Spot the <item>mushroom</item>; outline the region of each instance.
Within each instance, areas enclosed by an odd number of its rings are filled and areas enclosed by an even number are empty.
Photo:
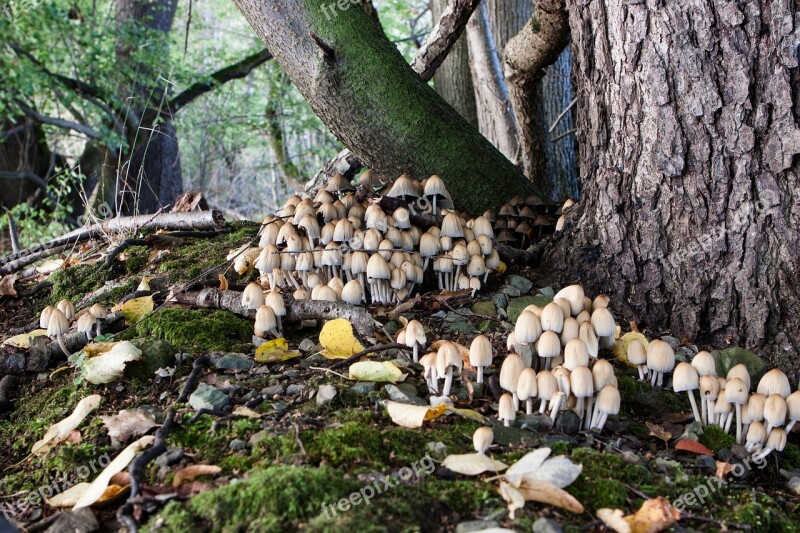
[[[71,301],[67,299],[62,299],[57,305],[57,309],[63,313],[66,316],[67,320],[72,321],[75,312],[74,307]]]
[[[484,369],[492,364],[493,356],[493,349],[490,341],[483,335],[478,335],[472,341],[469,352],[470,364],[477,369],[477,383],[484,383]]]
[[[526,309],[519,316],[515,324],[514,334],[517,343],[525,345],[535,343],[542,334],[542,330],[539,318],[532,312]]]
[[[535,371],[531,368],[526,368],[520,373],[516,387],[516,393],[520,401],[526,402],[526,414],[532,414],[533,399],[537,397],[538,393],[537,376]]]
[[[585,366],[579,366],[572,371],[570,375],[570,381],[571,391],[577,400],[576,407],[576,412],[583,423],[584,416],[591,418],[591,405],[587,406],[587,402],[591,399],[594,393],[593,378],[591,371]]]
[[[743,425],[744,423],[743,433],[747,433],[749,425],[755,422],[763,422],[764,418],[764,408],[766,400],[766,397],[757,393],[750,394],[750,396],[743,412]]]
[[[411,320],[406,327],[405,342],[406,346],[411,347],[413,352],[413,361],[418,363],[419,352],[419,348],[425,345],[427,341],[425,331],[421,323],[416,320]]]
[[[594,388],[595,391],[600,391],[608,385],[612,385],[617,388],[617,380],[615,376],[613,366],[606,359],[598,359],[592,367],[592,373]],[[587,417],[587,421],[590,420],[594,421],[598,415],[597,403],[596,402],[591,414],[591,418]],[[587,430],[591,429],[591,424],[584,424]],[[590,406],[591,408],[592,399],[590,399]]]
[[[675,364],[675,356],[672,348],[667,342],[657,339],[650,342],[647,348],[647,366],[653,373],[651,380],[651,386],[663,386],[663,374],[672,370]]]
[[[448,198],[448,193],[443,180],[437,175],[431,175],[425,182],[423,193],[424,197],[432,202],[432,215],[438,215],[437,205],[437,201]]]
[[[757,389],[757,392],[768,397],[774,394],[778,394],[785,399],[791,394],[791,388],[787,377],[780,369],[772,369],[763,376],[759,382]]]
[[[485,426],[481,426],[473,433],[473,446],[476,452],[484,455],[491,445],[493,441],[493,431],[491,427]]]
[[[609,310],[605,307],[601,307],[596,309],[593,309],[591,317],[591,322],[598,337],[609,337],[613,338],[616,332],[616,325],[613,316]]]
[[[445,382],[442,391],[442,396],[449,396],[452,383],[452,379],[454,371],[459,372],[461,371],[463,363],[459,349],[454,343],[447,341],[443,341],[437,352],[436,365],[437,375],[445,377]]]
[[[549,401],[551,401],[555,394],[559,392],[558,387],[558,383],[554,375],[547,369],[537,373],[537,379],[538,397],[540,401],[540,407],[539,412],[544,414],[547,409]]]
[[[620,394],[616,386],[610,385],[606,385],[599,393],[597,399],[597,415],[592,424],[591,429],[602,431],[609,415],[617,415],[620,409],[621,401]]]
[[[391,299],[389,293],[389,284],[388,282],[391,278],[391,270],[389,264],[380,254],[376,253],[369,258],[367,265],[367,277],[373,304],[378,303],[388,304]]]
[[[561,342],[562,346],[566,346],[568,342],[574,339],[578,339],[579,337],[580,328],[579,324],[575,318],[570,316],[564,319],[562,330],[560,337]],[[588,345],[587,347],[587,354],[588,352]]]
[[[257,337],[264,338],[269,333],[277,338],[279,336],[276,330],[277,324],[277,318],[272,308],[266,305],[262,305],[257,309],[256,313],[254,329],[254,333]]]
[[[702,423],[702,418],[697,406],[693,391],[699,388],[699,377],[695,368],[689,363],[685,362],[681,362],[675,368],[673,376],[673,390],[677,393],[686,392],[692,407],[693,414],[695,421]]]
[[[716,376],[716,363],[714,358],[708,351],[702,351],[695,355],[691,362],[692,366],[694,366],[698,373],[698,377],[711,376]]]
[[[574,284],[563,288],[554,296],[554,300],[559,299],[564,299],[570,303],[571,311],[571,315],[578,315],[583,309],[584,291],[582,286],[578,284]]]
[[[518,409],[519,401],[516,389],[519,377],[526,365],[520,355],[512,353],[507,355],[503,362],[500,370],[499,381],[501,388],[507,391],[513,395],[514,406],[515,410]]]
[[[516,411],[513,398],[510,394],[505,393],[500,397],[498,409],[498,418],[503,421],[505,427],[509,427],[516,417]]]
[[[560,306],[554,302],[551,302],[546,305],[542,311],[541,320],[541,326],[543,331],[551,331],[557,334],[560,334],[563,328],[564,317],[563,312]]]
[[[46,329],[48,326],[49,319],[52,313],[55,308],[48,305],[42,311],[40,315],[40,319],[39,324],[41,329]]]
[[[766,432],[770,433],[773,428],[780,427],[785,424],[788,409],[786,402],[782,396],[778,394],[771,394],[766,400],[764,408],[764,419],[766,423]]]
[[[787,436],[785,431],[780,428],[775,428],[768,432],[769,433],[765,447],[761,452],[754,456],[756,460],[761,461],[773,451],[783,451],[787,441]]]
[[[607,295],[601,294],[596,296],[592,304],[592,309],[607,308],[610,302],[610,298]]]
[[[265,304],[265,298],[262,287],[257,282],[250,282],[245,288],[242,294],[241,303],[244,308],[250,310],[256,310],[261,306]]]
[[[264,303],[270,307],[275,314],[277,321],[277,329],[280,334],[283,334],[282,325],[282,317],[286,316],[287,310],[281,293],[277,291],[271,291],[266,294]]]
[[[649,370],[647,366],[647,354],[644,346],[639,339],[633,339],[629,342],[626,354],[629,362],[637,366],[640,380],[644,381],[648,374]]]
[[[67,348],[64,339],[64,335],[69,329],[69,321],[61,310],[55,309],[51,312],[48,322],[47,329],[47,335],[50,337],[56,337],[60,348],[65,355],[69,356],[70,352]]]
[[[752,453],[757,453],[761,448],[767,438],[767,434],[763,424],[759,420],[750,424],[746,437],[746,442],[745,446],[746,450]]]
[[[76,328],[79,332],[86,334],[88,340],[92,340],[92,331],[95,326],[95,320],[91,313],[87,311],[80,315],[77,321]]]
[[[579,366],[588,367],[589,363],[589,355],[587,346],[581,339],[573,339],[568,342],[564,348],[564,366],[573,372]]]
[[[727,419],[733,415],[733,404],[727,400],[727,396],[725,390],[721,388],[713,409],[714,421],[720,428],[724,430],[727,423]]]
[[[787,408],[787,417],[790,421],[786,427],[786,433],[789,434],[789,433],[797,422],[800,421],[800,391],[796,391],[790,395],[786,400]]]
[[[551,367],[551,359],[559,356],[561,352],[560,338],[554,331],[544,331],[540,337],[536,344],[536,351],[539,356],[544,359],[544,369],[547,370]],[[519,336],[516,337],[519,341]]]
[[[741,444],[743,436],[742,431],[743,424],[742,415],[743,406],[748,402],[748,387],[746,383],[738,377],[733,377],[728,380],[725,389],[725,395],[727,400],[734,405],[736,418],[736,442]],[[725,425],[725,431],[728,432],[730,428],[730,416]]]
[[[719,394],[720,386],[715,376],[701,376],[699,380],[699,387],[701,399],[701,413],[703,420],[703,425],[709,425],[711,416],[713,415],[715,402]]]
[[[564,392],[558,391],[553,396],[551,401],[550,416],[553,423],[554,423],[562,406],[564,405],[566,396]]]
[[[436,366],[437,352],[431,352],[420,358],[419,362],[423,367],[427,385],[430,393],[433,394],[438,394],[438,378]]]
[[[108,313],[106,309],[102,304],[97,303],[92,305],[89,311],[94,318],[97,332],[97,336],[101,336],[101,323],[108,318]]]
[[[591,323],[588,319],[582,322],[576,318],[576,320],[579,324],[579,334],[578,336],[587,346],[590,357],[597,359],[599,352],[599,340]],[[642,354],[644,354],[644,350],[642,350]]]
[[[319,285],[315,287],[316,293],[312,290],[312,300],[325,301],[334,302],[338,300],[338,297],[335,290],[327,285]]]
[[[749,372],[746,366],[742,364],[737,364],[730,369],[726,377],[727,381],[730,382],[734,378],[739,378],[745,385],[746,390],[748,394],[751,386],[751,381]]]

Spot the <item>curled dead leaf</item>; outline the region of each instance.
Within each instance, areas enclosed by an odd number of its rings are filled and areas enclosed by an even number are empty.
[[[657,533],[670,527],[676,523],[680,517],[680,511],[674,508],[666,498],[659,497],[646,500],[637,512],[632,515],[624,516],[623,510],[615,509],[599,509],[596,514],[604,523],[618,533]]]
[[[175,476],[172,483],[173,488],[177,488],[183,483],[187,481],[191,481],[202,475],[216,475],[222,471],[221,467],[215,465],[197,464],[195,465],[190,465],[176,472]]]

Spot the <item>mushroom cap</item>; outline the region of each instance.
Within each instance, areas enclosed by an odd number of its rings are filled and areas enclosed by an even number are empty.
[[[578,315],[583,309],[584,290],[582,286],[578,284],[574,284],[563,288],[555,294],[554,299],[563,299],[568,301],[570,305],[572,315]]]
[[[714,406],[714,414],[726,414],[731,412],[733,408],[733,404],[728,400],[724,390],[720,390]]]
[[[583,310],[578,313],[575,318],[576,320],[579,324],[583,324],[585,322],[589,322],[590,324],[591,319],[591,315],[589,311],[585,310]]]
[[[493,431],[491,427],[487,426],[481,426],[473,433],[473,445],[476,452],[483,454],[489,449],[493,441]]]
[[[47,305],[42,311],[40,315],[40,328],[46,329],[48,325],[48,322],[53,310],[56,309],[52,306]]]
[[[282,294],[277,291],[270,291],[265,294],[265,304],[270,306],[277,317],[281,317],[286,316],[287,312],[283,298]]]
[[[748,399],[748,388],[744,381],[738,377],[734,377],[728,380],[725,389],[725,395],[728,401],[735,405],[744,405]]]
[[[57,309],[61,311],[65,315],[67,319],[71,321],[74,316],[74,308],[73,303],[67,299],[63,299],[57,303]]]
[[[277,318],[272,308],[266,305],[261,305],[257,310],[255,319],[254,332],[256,336],[263,337],[269,332],[277,328]]]
[[[498,408],[498,415],[499,419],[504,420],[513,421],[516,417],[516,413],[512,396],[508,393],[504,393],[500,398]]]
[[[242,294],[241,301],[243,308],[257,310],[266,303],[266,300],[261,286],[255,282],[250,282],[245,288]]]
[[[648,344],[647,351],[647,365],[649,369],[659,372],[669,372],[674,368],[675,362],[675,357],[673,349],[667,342],[659,339],[655,339]]]
[[[590,321],[583,322],[579,322],[579,337],[587,346],[590,357],[597,358],[599,354],[599,340]],[[644,354],[644,349],[642,349],[642,353]]]
[[[639,339],[634,339],[629,342],[627,350],[627,357],[629,362],[636,365],[645,364],[647,361],[647,352],[644,346]]]
[[[48,321],[47,330],[48,336],[52,337],[66,333],[69,329],[69,321],[63,312],[58,309],[54,309],[51,313]]]
[[[788,412],[787,404],[784,398],[778,394],[772,394],[766,399],[764,410],[764,420],[773,426],[781,426],[785,423]]]
[[[94,327],[95,323],[95,318],[88,312],[83,312],[79,317],[77,321],[76,328],[78,332],[85,333],[91,333]]]
[[[550,302],[543,308],[541,316],[541,326],[543,331],[551,331],[560,334],[563,328],[564,317],[562,308],[556,302]]]
[[[775,368],[766,373],[760,380],[757,388],[757,392],[768,397],[776,393],[785,399],[791,394],[791,389],[788,378],[781,370]]]
[[[790,395],[786,400],[787,408],[787,416],[789,420],[800,421],[800,391],[796,391]]]
[[[564,366],[572,371],[581,366],[588,367],[589,363],[589,353],[588,348],[582,340],[578,339],[572,339],[564,346]]]
[[[673,385],[673,390],[676,392],[683,392],[696,390],[699,386],[699,377],[695,368],[689,362],[680,362],[675,368],[672,379]]]
[[[563,393],[567,396],[570,396],[571,392],[571,371],[563,366],[556,366],[552,372],[554,377],[555,377],[558,384],[559,391]]]
[[[412,197],[416,198],[420,196],[418,191],[416,182],[406,174],[402,174],[396,180],[389,191],[386,195],[393,198],[399,198]]]
[[[500,387],[510,392],[515,392],[518,380],[520,375],[525,368],[525,364],[520,355],[513,353],[507,355],[501,366],[499,378]]]
[[[330,192],[338,192],[351,190],[355,190],[348,179],[344,177],[341,173],[336,173],[329,181],[325,189]]]
[[[785,430],[777,427],[772,429],[768,437],[767,438],[766,447],[780,452],[784,450],[787,440],[787,436]]]
[[[607,308],[610,302],[610,298],[607,295],[601,294],[596,296],[592,303],[592,309],[603,308]]]
[[[554,331],[544,331],[536,343],[536,352],[540,357],[547,358],[551,358],[559,356],[561,352],[560,338]]]
[[[309,299],[309,295],[308,291],[304,288],[300,287],[293,292],[293,299],[298,300],[307,300]]]
[[[103,320],[107,319],[108,315],[108,310],[102,305],[98,303],[92,305],[89,311],[96,319]]]
[[[751,380],[749,372],[746,366],[742,364],[737,364],[731,368],[728,372],[726,378],[730,383],[730,380],[734,378],[738,378],[742,380],[745,384],[747,391],[749,392],[751,384]]]
[[[610,385],[617,386],[617,380],[615,376],[613,365],[608,361],[604,359],[597,359],[592,367],[592,372],[595,391],[601,391],[605,386]]]
[[[407,346],[412,347],[416,344],[422,346],[427,342],[425,331],[423,325],[417,320],[411,320],[405,328],[406,334],[405,342]]]
[[[608,415],[615,415],[619,413],[621,402],[621,397],[619,391],[616,386],[611,385],[607,385],[601,389],[597,397],[597,410]]]
[[[559,391],[558,381],[557,380],[553,373],[547,370],[542,370],[537,375],[538,398],[545,401],[549,401],[555,393]]]
[[[699,389],[702,398],[706,400],[716,400],[720,391],[720,386],[718,380],[713,376],[701,376],[699,380]]]
[[[478,335],[473,340],[470,346],[469,354],[470,364],[475,367],[486,367],[492,365],[493,355],[493,351],[491,343],[485,335]]]
[[[362,186],[369,188],[377,188],[381,187],[386,183],[371,169],[366,169],[361,175],[357,183]]]
[[[379,254],[377,253],[371,255],[367,264],[367,277],[371,279],[385,279],[387,280],[391,278],[391,270],[387,261]]]
[[[431,197],[435,196],[448,199],[449,195],[444,182],[439,176],[434,174],[429,177],[425,182],[423,193],[424,196]]]
[[[560,337],[561,342],[563,347],[570,341],[579,337],[580,328],[579,324],[575,318],[571,316],[564,319],[564,321]],[[588,351],[588,345],[587,348]]]
[[[338,297],[334,289],[327,285],[319,285],[315,287],[316,295],[312,290],[312,300],[327,301],[334,302],[338,300]]]
[[[459,349],[455,344],[449,341],[443,341],[437,351],[436,366],[438,375],[443,376],[446,374],[448,367],[453,367],[456,372],[461,370],[463,363]]]
[[[593,309],[591,317],[591,321],[596,333],[600,337],[605,337],[614,336],[616,332],[616,324],[610,311],[604,307]]]
[[[754,393],[749,396],[747,403],[743,411],[743,423],[752,423],[758,421],[762,421],[764,418],[764,409],[766,400],[765,396],[758,393]]]
[[[594,393],[593,377],[591,371],[585,366],[580,366],[571,371],[570,378],[570,385],[572,394],[578,398],[586,398],[591,397]]]
[[[487,218],[480,216],[473,220],[472,229],[474,236],[475,234],[476,239],[481,236],[484,236],[490,239],[494,238],[494,233],[491,222]]]
[[[536,342],[542,334],[542,330],[539,318],[532,312],[525,309],[519,316],[516,322],[514,332],[517,344],[530,344]],[[559,341],[559,348],[560,346],[560,339]]]
[[[532,368],[524,368],[520,374],[517,382],[516,391],[519,399],[523,401],[532,398],[536,398],[538,394],[537,374]]]
[[[713,355],[706,351],[702,351],[695,355],[691,362],[692,366],[694,366],[700,377],[713,375],[716,376],[716,363]]]
[[[746,437],[746,442],[749,444],[763,443],[767,437],[766,433],[766,429],[762,422],[758,421],[753,421],[755,422],[750,423]]]
[[[361,284],[356,278],[344,285],[340,296],[343,301],[351,305],[359,305],[364,297],[363,288]]]
[[[461,219],[459,218],[457,214],[453,212],[450,212],[444,217],[441,228],[441,236],[444,236],[452,238],[464,238],[464,231]]]
[[[562,311],[563,319],[571,316],[571,308],[570,304],[566,299],[560,298],[555,298],[552,303],[557,304]]]

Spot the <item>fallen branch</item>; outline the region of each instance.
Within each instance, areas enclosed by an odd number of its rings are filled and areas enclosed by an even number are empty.
[[[299,322],[305,320],[310,320],[344,318],[350,322],[360,335],[367,337],[374,336],[375,328],[374,321],[370,314],[363,308],[340,302],[334,302],[311,300],[293,300],[287,308],[287,315],[282,320],[290,322]],[[227,291],[214,288],[206,288],[201,290],[184,292],[173,295],[173,302],[203,308],[213,308],[226,310],[242,316],[254,319],[256,314],[255,310],[244,308],[241,303],[242,293],[235,291]]]
[[[535,248],[532,250],[524,250],[502,245],[498,245],[496,248],[499,256],[502,261],[508,264],[525,265],[530,266],[536,264],[540,260],[541,254],[541,248]]]
[[[344,367],[356,362],[363,357],[369,354],[395,349],[410,349],[405,344],[395,343],[388,343],[390,344],[377,345],[362,351],[346,359],[340,360],[329,367],[329,370],[333,370]]]
[[[117,217],[83,228],[73,231],[53,240],[2,258],[0,258],[0,275],[14,272],[43,258],[55,255],[82,242],[101,237],[105,238],[109,235],[117,233],[133,233],[139,231],[153,229],[163,229],[181,231],[219,229],[226,223],[220,212],[216,210],[185,213],[166,213],[127,217]]]

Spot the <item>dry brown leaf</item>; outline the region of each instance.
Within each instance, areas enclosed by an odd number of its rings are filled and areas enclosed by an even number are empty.
[[[664,441],[666,447],[668,450],[669,446],[668,444],[674,435],[664,427],[660,425],[647,421],[646,420],[646,425],[650,431],[650,435],[654,436]]]
[[[132,438],[143,435],[157,425],[154,415],[142,409],[133,409],[129,410],[121,410],[118,414],[109,416],[100,416],[108,431],[109,437],[113,440],[120,443],[125,443]]]
[[[689,439],[680,439],[675,445],[674,449],[678,450],[691,452],[700,455],[713,455],[713,451],[708,448],[700,443],[696,441]]]
[[[39,455],[46,453],[55,446],[69,438],[73,430],[77,428],[90,413],[99,406],[101,399],[101,395],[91,395],[81,400],[70,415],[61,421],[51,426],[47,431],[42,439],[34,444],[31,451],[32,454]]]
[[[716,471],[715,475],[720,479],[724,479],[727,475],[731,473],[732,469],[732,465],[730,463],[723,461],[716,461]]]
[[[534,501],[562,508],[571,512],[579,514],[584,511],[583,505],[569,493],[547,482],[527,479],[524,479],[518,489],[526,501]]]
[[[228,290],[228,286],[229,286],[228,282],[224,274],[220,273],[219,275],[218,273],[219,285],[219,290]]]
[[[190,465],[176,472],[175,476],[172,483],[173,488],[178,488],[184,481],[191,481],[202,475],[215,475],[221,472],[221,467],[214,465],[197,464],[195,465]]]
[[[436,407],[423,406],[401,403],[387,400],[386,405],[388,413],[393,422],[402,427],[413,429],[422,427],[424,421],[437,418],[447,411],[447,406],[444,402]]]
[[[3,277],[0,281],[0,296],[4,296],[17,297],[17,293],[15,287],[15,283],[20,277],[16,274],[10,274]]]
[[[670,527],[676,523],[680,517],[680,511],[671,506],[670,502],[663,497],[646,500],[635,514],[624,516],[622,511],[618,509],[601,509],[597,511],[597,517],[618,533],[657,533]]]
[[[265,416],[261,413],[259,413],[250,408],[243,405],[239,405],[233,410],[232,415],[234,416],[238,416],[257,419]]]

